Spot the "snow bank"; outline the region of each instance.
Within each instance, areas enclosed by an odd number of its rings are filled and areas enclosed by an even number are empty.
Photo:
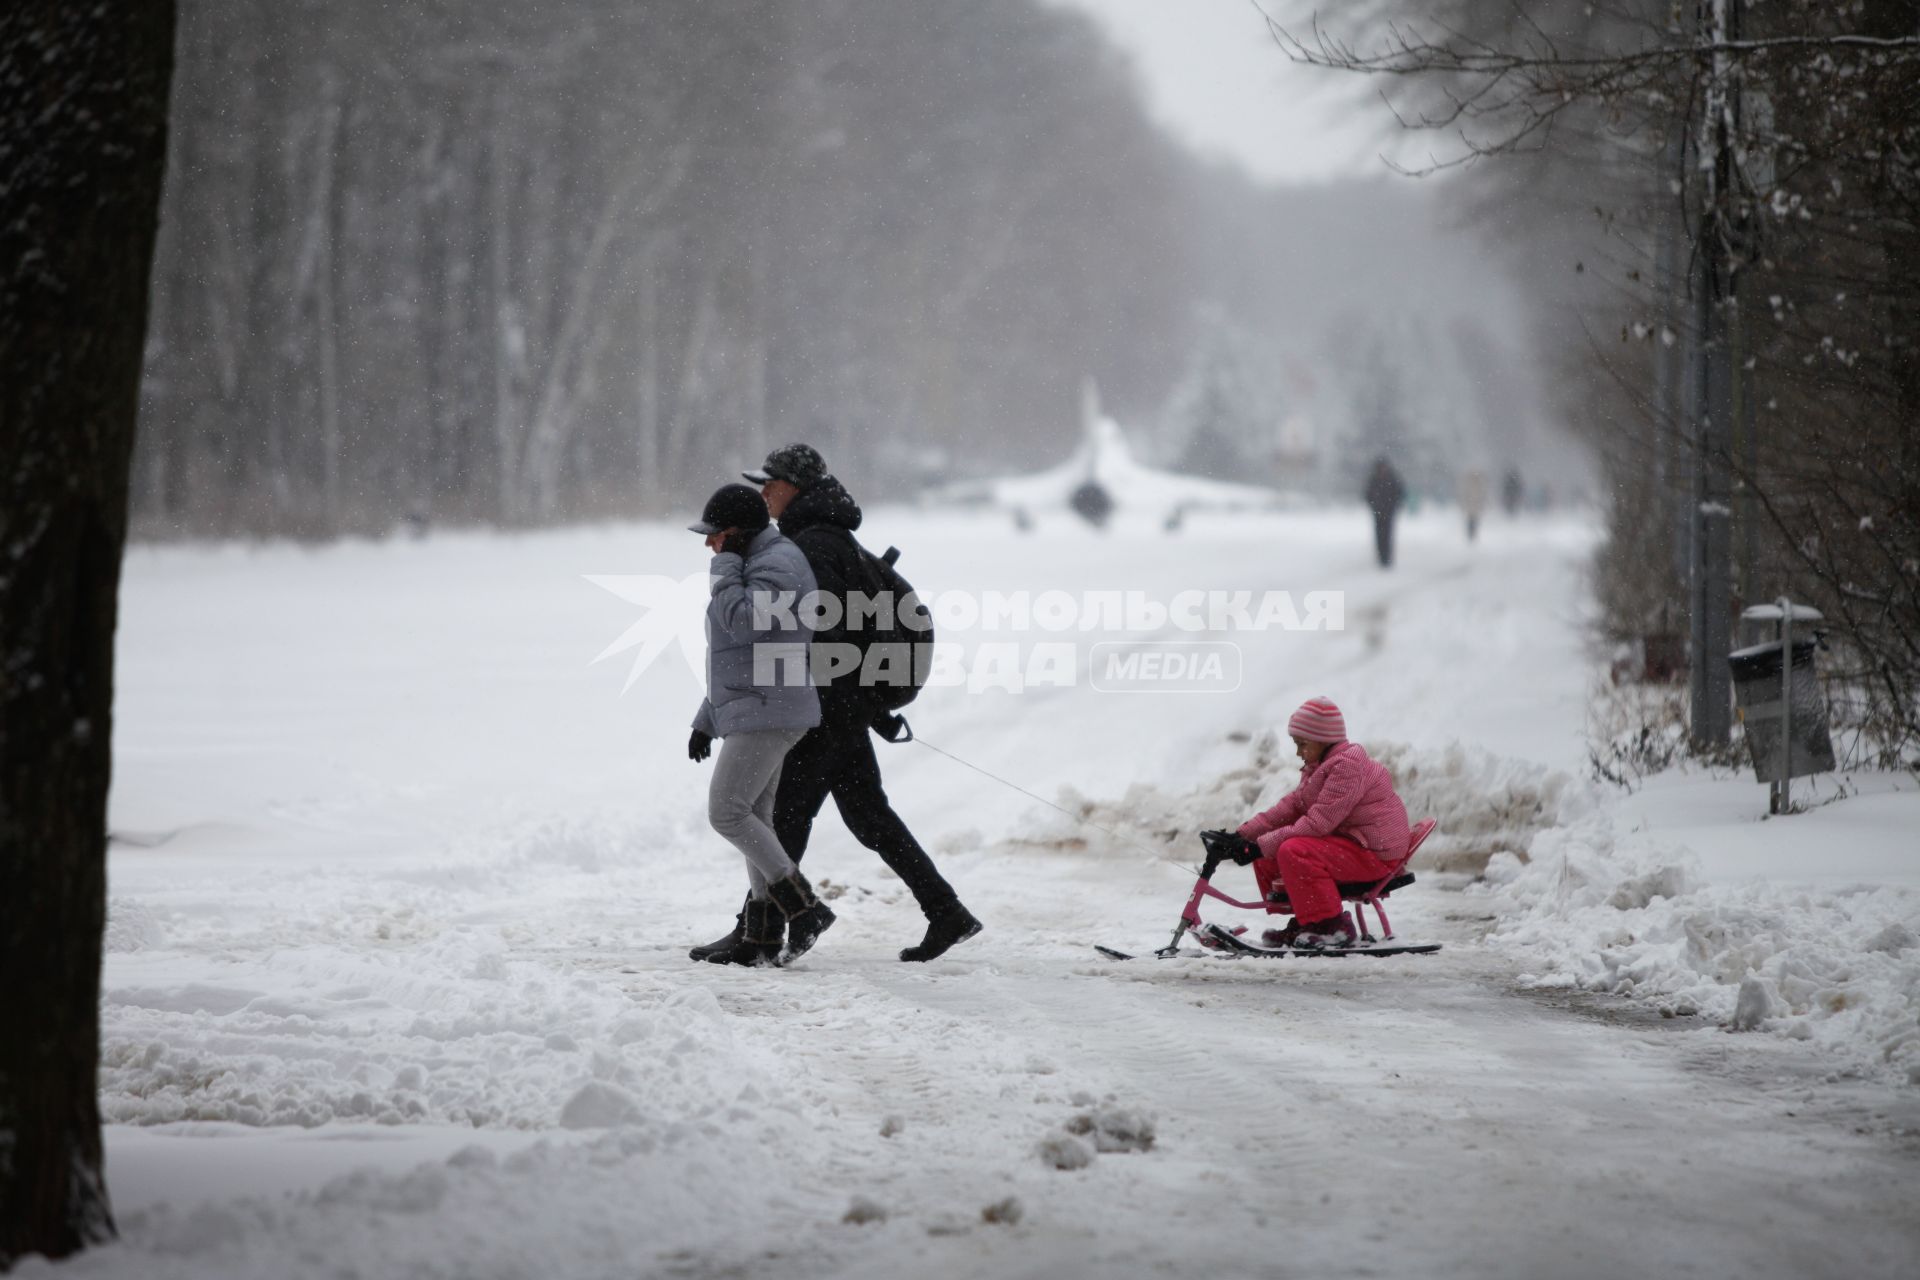
[[[1609,992],[1654,1001],[1665,1013],[1706,1016],[1734,1030],[1765,1030],[1830,1047],[1851,1073],[1881,1074],[1920,1085],[1920,894],[1882,885],[1826,887],[1759,880],[1731,884],[1706,879],[1687,850],[1657,844],[1642,832],[1621,833],[1611,815],[1599,812],[1536,836],[1525,864],[1509,853],[1497,854],[1487,869],[1490,898],[1501,916],[1488,942],[1530,968],[1521,981],[1529,986]]]
[[[755,1045],[735,1042],[737,1022],[707,992],[652,973],[615,986],[604,974],[636,945],[618,933],[574,927],[581,903],[631,902],[636,926],[663,882],[655,850],[676,837],[670,824],[648,818],[627,824],[594,820],[518,823],[408,867],[233,871],[220,880],[174,889],[170,908],[115,898],[108,925],[109,968],[102,999],[101,1108],[108,1122],[153,1125],[187,1121],[313,1127],[334,1123],[438,1124],[525,1129],[659,1128],[732,1106],[743,1083],[771,1094]],[[570,961],[576,951],[595,963],[578,969]]]
[[[1391,772],[1412,820],[1435,817],[1437,826],[1415,859],[1416,869],[1478,873],[1497,852],[1524,856],[1539,833],[1593,813],[1597,800],[1590,786],[1560,771],[1453,743],[1440,750],[1419,750],[1398,742],[1367,747]],[[1174,793],[1148,783],[1134,783],[1117,802],[1099,802],[1064,788],[1059,803],[1084,823],[1119,831],[1135,846],[1167,846],[1170,856],[1197,860],[1197,831],[1236,825],[1276,803],[1299,783],[1300,768],[1291,743],[1272,731],[1250,740],[1246,762],[1189,790]],[[1084,825],[1068,830],[1053,829],[1038,842],[1079,847],[1090,835]]]
[[[1594,810],[1598,798],[1589,785],[1563,772],[1455,743],[1437,751],[1419,751],[1400,743],[1384,743],[1368,749],[1389,771],[1413,821],[1432,816],[1438,824],[1415,858],[1416,869],[1479,872],[1494,853],[1525,855],[1538,833],[1576,820]]]
[[[20,1276],[138,1275],[156,1280],[209,1280],[214,1277],[335,1276],[499,1277],[636,1275],[636,1250],[657,1257],[718,1252],[742,1271],[778,1244],[774,1225],[737,1214],[731,1240],[713,1238],[713,1207],[732,1203],[743,1187],[781,1186],[784,1172],[753,1126],[717,1116],[712,1122],[675,1126],[657,1133],[625,1128],[573,1143],[545,1140],[501,1158],[482,1145],[465,1148],[447,1159],[400,1171],[364,1169],[336,1177],[316,1189],[277,1197],[251,1196],[179,1209],[166,1205],[122,1215],[120,1241],[57,1264],[33,1257],[19,1263]],[[825,1219],[828,1191],[783,1190],[783,1204],[798,1202],[802,1219]]]
[[[110,1122],[148,1124],[201,1121],[312,1127],[334,1122],[432,1123],[523,1128],[605,1128],[628,1124],[668,1124],[732,1103],[708,1064],[720,1060],[743,1074],[752,1070],[733,1040],[733,1025],[706,991],[652,981],[629,994],[595,976],[554,977],[456,936],[338,971],[335,985],[277,994],[248,987],[183,986],[111,989],[106,995],[100,1087],[103,1117]],[[278,966],[264,986],[299,981],[298,966]],[[488,957],[501,967],[491,981],[480,973]]]
[[[109,900],[103,944],[105,952],[133,952],[156,947],[163,941],[164,931],[155,912],[143,902],[125,897],[114,897]]]

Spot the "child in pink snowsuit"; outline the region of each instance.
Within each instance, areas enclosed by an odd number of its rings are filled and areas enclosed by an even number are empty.
[[[1355,931],[1341,903],[1335,882],[1378,880],[1406,853],[1410,836],[1407,815],[1385,767],[1372,760],[1358,744],[1347,741],[1343,715],[1329,699],[1315,697],[1293,714],[1288,727],[1304,766],[1299,786],[1272,808],[1238,827],[1239,834],[1256,842],[1262,855],[1253,865],[1263,898],[1270,898],[1276,880],[1283,885],[1295,919],[1285,930],[1269,932],[1270,945],[1310,947],[1351,943]]]

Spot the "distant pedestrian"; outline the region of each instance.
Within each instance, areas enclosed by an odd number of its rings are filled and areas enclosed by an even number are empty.
[[[982,929],[893,808],[885,793],[871,735],[872,728],[899,722],[878,699],[876,689],[861,684],[861,671],[852,669],[819,688],[822,721],[793,748],[781,777],[774,822],[786,852],[798,863],[806,851],[814,820],[830,795],[850,833],[902,879],[928,921],[922,942],[899,952],[901,961],[929,961]],[[863,521],[860,508],[814,448],[800,443],[773,450],[760,471],[743,473],[757,483],[782,532],[804,552],[823,596],[838,596],[845,619],[848,592],[871,592],[865,552],[853,535]],[[819,632],[820,643],[858,643],[861,636],[843,625]]]
[[[1381,567],[1391,567],[1393,560],[1393,545],[1394,525],[1398,511],[1407,496],[1403,480],[1384,455],[1374,462],[1364,492],[1364,498],[1374,517],[1377,556]]]
[[[774,806],[783,764],[793,746],[821,720],[819,699],[809,677],[808,634],[794,613],[767,608],[766,601],[800,598],[815,588],[814,577],[801,550],[771,526],[765,501],[750,487],[732,483],[715,492],[692,531],[703,535],[714,554],[709,570],[711,596],[706,615],[707,695],[695,716],[688,755],[697,763],[709,758],[714,737],[724,740],[710,785],[708,807],[711,826],[743,854],[750,886],[738,927],[726,944],[694,957],[714,963],[756,966],[782,963],[805,952],[835,919],[785,852],[773,826]]]
[[[1469,542],[1475,541],[1480,521],[1488,502],[1486,475],[1478,469],[1466,471],[1460,478],[1457,485],[1457,500],[1465,518],[1467,535]]]
[[[1521,510],[1524,497],[1524,488],[1521,476],[1516,467],[1510,467],[1505,473],[1502,483],[1502,503],[1505,513],[1510,517],[1516,517]]]

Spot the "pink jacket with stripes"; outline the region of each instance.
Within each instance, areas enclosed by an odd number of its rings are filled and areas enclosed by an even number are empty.
[[[1263,854],[1271,855],[1283,841],[1294,836],[1349,838],[1391,864],[1405,854],[1409,840],[1409,826],[1405,806],[1395,792],[1390,774],[1355,742],[1335,743],[1318,764],[1305,767],[1299,786],[1269,810],[1244,823],[1237,831],[1258,843]]]

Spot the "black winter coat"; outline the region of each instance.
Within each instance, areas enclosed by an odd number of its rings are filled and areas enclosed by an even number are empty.
[[[1376,516],[1389,516],[1395,513],[1403,502],[1405,495],[1404,485],[1397,471],[1390,464],[1380,463],[1372,470],[1364,494],[1367,504]]]
[[[830,474],[794,497],[778,521],[780,532],[800,547],[815,575],[818,591],[838,597],[843,608],[837,625],[815,632],[814,643],[859,642],[845,625],[847,592],[870,590],[867,569],[852,534],[863,522],[860,508],[838,479]],[[857,672],[846,672],[818,690],[824,722],[867,725],[883,708],[871,690],[860,686]]]

